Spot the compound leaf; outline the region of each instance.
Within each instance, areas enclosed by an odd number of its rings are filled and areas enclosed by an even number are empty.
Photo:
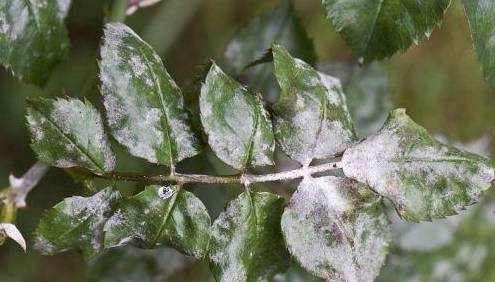
[[[293,195],[282,217],[282,229],[285,240],[290,252],[302,266],[316,275],[329,281],[373,281],[378,274],[386,256],[390,234],[389,221],[386,215],[384,206],[380,198],[365,186],[350,179],[330,176],[318,178],[306,177]]]
[[[221,160],[235,168],[241,170],[251,166],[273,165],[273,153],[275,144],[271,122],[260,97],[251,93],[243,86],[223,72],[217,65],[213,64],[208,74],[201,90],[200,102],[201,118],[204,129],[208,136],[208,142],[213,150]]]
[[[43,215],[35,232],[35,249],[46,255],[52,255],[69,250],[81,250],[86,257],[92,257],[102,249],[103,245],[103,228],[105,223],[113,212],[120,197],[120,193],[107,188],[90,197],[84,197],[76,196],[68,198],[54,206]]]
[[[45,84],[54,66],[64,59],[65,59],[68,53],[69,39],[63,22],[71,2],[70,0],[9,0],[0,2],[0,62],[8,69],[12,72],[14,76],[23,81],[32,83],[41,86]]]
[[[342,164],[345,175],[367,184],[379,194],[388,198],[392,201],[402,218],[411,221],[429,220],[456,214],[467,206],[477,202],[483,192],[490,188],[492,181],[495,177],[495,171],[487,159],[443,144],[431,137],[424,128],[413,122],[406,114],[404,109],[393,110],[384,125],[377,134],[371,136],[360,143],[346,150],[342,159]]]
[[[281,94],[278,101],[274,104],[273,108],[275,115],[274,122],[275,136],[283,151],[291,157],[304,165],[308,165],[314,158],[321,159],[333,156],[343,151],[354,142],[356,138],[350,116],[339,80],[335,78],[318,72],[304,62],[291,56],[288,51],[279,45],[273,45],[273,53],[276,77],[281,88]]]
[[[198,154],[197,141],[191,130],[187,113],[184,107],[183,98],[180,90],[165,69],[162,61],[152,48],[128,27],[119,23],[106,24],[103,47],[101,49],[100,76],[102,84],[101,88],[107,113],[108,123],[116,140],[127,148],[132,155],[143,158],[151,162],[168,165],[172,165],[181,160]]]
[[[130,198],[122,200],[114,214],[105,225],[105,248],[113,247],[127,244],[131,244],[143,248],[154,248],[160,246],[171,246],[189,255],[199,258],[204,257],[208,243],[208,229],[210,225],[210,218],[204,205],[194,194],[174,186],[158,186],[154,185],[146,187],[144,191]]]
[[[284,271],[288,266],[288,259],[280,228],[280,219],[283,211],[284,203],[283,199],[276,195],[269,193],[244,192],[231,202],[225,210],[214,223],[211,229],[211,239],[209,249],[210,263],[212,271],[217,281],[249,281],[270,280],[274,274]]]
[[[39,159],[53,166],[65,168],[74,167],[84,167],[98,174],[102,174],[112,171],[115,163],[115,158],[104,130],[102,120],[100,115],[94,107],[87,101],[83,102],[77,99],[51,99],[39,98],[27,100],[27,123],[32,136],[32,147]]]
[[[333,24],[335,28],[343,37],[357,55],[362,57],[366,60],[380,59],[390,56],[399,50],[404,51],[408,49],[413,42],[417,43],[425,37],[430,35],[435,27],[440,24],[446,10],[450,4],[450,0],[431,0],[427,1],[419,0],[404,1],[400,0],[322,0],[328,18]]]

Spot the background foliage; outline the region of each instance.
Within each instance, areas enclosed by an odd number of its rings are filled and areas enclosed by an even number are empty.
[[[454,1],[447,13],[440,30],[435,30],[429,40],[411,48],[403,55],[396,55],[384,63],[394,107],[405,107],[412,118],[433,133],[441,134],[450,139],[467,142],[482,136],[492,139],[495,135],[494,117],[495,93],[484,80],[472,47],[466,19],[460,1]],[[185,1],[165,0],[153,8],[145,9],[128,18],[127,23],[158,51],[165,60],[165,67],[184,90],[191,84],[190,78],[200,72],[199,66],[212,57],[221,63],[225,48],[236,31],[256,16],[274,6],[278,1],[189,0]],[[71,97],[84,96],[95,102],[100,100],[94,79],[97,68],[95,59],[103,30],[103,1],[74,1],[67,22],[71,43],[69,60],[56,68],[55,73],[44,90],[23,84],[12,77],[2,67],[0,74],[0,184],[6,187],[9,172],[19,174],[27,169],[34,160],[25,125],[25,98],[43,95],[49,97],[64,94]],[[85,281],[85,268],[80,255],[71,252],[52,257],[41,257],[36,251],[28,251],[27,257],[9,240],[0,250],[0,281]],[[319,63],[339,62],[341,66],[354,59],[349,48],[324,18],[324,12],[319,1],[297,0],[296,10],[314,43]],[[53,169],[28,198],[28,208],[19,212],[19,225],[29,240],[42,212],[69,195],[95,192],[83,188],[59,170]],[[125,250],[137,263],[124,262],[146,275],[170,273],[173,281],[207,280],[210,274],[206,264],[193,262],[175,252],[159,253]],[[489,243],[486,234],[491,232],[488,224],[495,225],[481,211],[463,219],[462,224],[448,229],[455,240],[426,249],[415,250],[408,258],[410,262],[416,256],[428,256],[428,252],[442,249],[436,255],[440,258],[462,253],[463,246],[473,246],[474,242]],[[241,191],[220,186],[213,189],[192,189],[210,208],[211,217],[215,218],[229,200]],[[186,160],[181,166],[192,172],[211,170],[215,174],[226,174],[232,172],[211,154]],[[106,262],[95,263],[96,272],[113,281],[119,281],[115,274],[128,269],[127,265],[114,265],[110,270],[102,267]],[[157,169],[130,157],[120,169],[140,171]],[[396,261],[391,272],[384,268],[383,280],[387,280],[387,273],[406,272],[413,268],[406,262]],[[469,277],[474,281],[491,277],[482,263]],[[156,265],[155,257],[173,259],[171,266]],[[129,183],[124,190],[129,194],[141,188]],[[490,248],[484,258],[494,257],[494,248]],[[301,275],[293,269],[289,276],[297,278]],[[469,268],[460,260],[458,268]],[[403,252],[406,247],[398,246],[396,252]],[[120,254],[112,254],[105,259],[111,260]],[[439,231],[426,230],[427,234]]]

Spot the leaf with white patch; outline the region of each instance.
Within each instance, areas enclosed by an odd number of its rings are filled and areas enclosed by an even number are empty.
[[[388,244],[390,237],[389,221],[386,215],[384,206],[380,198],[365,186],[350,179],[330,176],[317,178],[305,177],[293,195],[282,217],[282,229],[289,251],[303,267],[319,277],[331,281],[372,281],[378,275],[387,253]]]
[[[350,115],[346,105],[346,101],[339,80],[335,78],[318,72],[306,63],[293,57],[281,45],[273,45],[273,53],[276,77],[281,88],[281,95],[273,107],[275,114],[274,122],[275,136],[283,151],[291,157],[304,165],[308,165],[314,159],[321,159],[331,157],[343,151],[353,143],[356,139]]]
[[[87,101],[83,102],[77,99],[52,99],[39,98],[27,100],[27,121],[29,129],[31,132],[32,147],[40,160],[56,167],[66,168],[73,167],[84,167],[98,174],[103,174],[113,170],[115,162],[115,158],[104,130],[102,120],[100,115],[94,107]]]
[[[424,128],[418,125],[407,116],[404,109],[399,109],[391,112],[382,129],[376,134],[369,137],[360,143],[348,149],[344,154],[341,162],[345,175],[367,184],[379,194],[386,197],[392,201],[402,218],[411,221],[429,220],[456,214],[467,206],[477,202],[484,191],[490,188],[495,176],[495,172],[490,161],[482,157],[443,144],[432,138]]]
[[[176,186],[154,186],[146,186],[144,191],[130,198],[122,200],[114,214],[105,225],[105,247],[107,248],[130,244],[143,248],[155,248],[161,246],[170,246],[197,258],[201,258],[205,255],[209,237],[208,230],[210,223],[210,217],[204,205],[195,195]]]
[[[208,142],[213,150],[220,159],[235,168],[241,170],[253,166],[273,165],[273,153],[275,145],[271,121],[260,97],[249,92],[246,88],[223,72],[217,65],[213,64],[202,87],[200,99],[201,120],[205,131],[208,136]]]
[[[104,103],[107,113],[107,119],[113,135],[118,142],[125,146],[132,155],[143,158],[151,162],[173,166],[177,162],[197,154],[197,141],[191,130],[187,113],[184,107],[183,97],[179,88],[167,72],[160,58],[153,49],[128,27],[119,23],[106,24],[103,45],[101,49],[100,73],[101,83],[101,91],[104,97]]]
[[[463,2],[471,33],[471,35],[478,58],[482,65],[485,78],[493,85],[495,85],[495,2],[488,0],[464,0]]]
[[[288,266],[288,256],[284,245],[280,227],[280,219],[283,211],[284,203],[282,197],[269,193],[244,192],[231,202],[223,213],[215,221],[211,229],[211,236],[209,248],[210,266],[217,281],[269,281],[276,273],[283,272]]]
[[[5,237],[11,238],[13,240],[26,252],[26,244],[25,240],[23,236],[20,232],[15,225],[8,223],[0,223],[0,245],[2,244]]]
[[[35,232],[35,245],[33,247],[45,255],[52,255],[69,250],[79,250],[87,257],[91,257],[103,249],[103,228],[106,222],[112,214],[120,197],[119,193],[109,188],[107,188],[90,197],[84,197],[76,196],[65,199],[46,212],[42,217],[38,226]]]
[[[270,99],[276,98],[278,94],[278,90],[275,79],[272,74],[273,70],[273,64],[261,64],[244,69],[255,59],[261,58],[274,42],[284,45],[292,54],[312,64],[315,62],[315,53],[313,43],[306,33],[296,12],[292,0],[283,0],[278,6],[254,19],[244,28],[240,30],[229,43],[225,51],[225,56],[226,62],[243,83],[246,83],[251,88],[261,92],[264,96]]]
[[[70,5],[70,0],[9,0],[7,1],[0,1],[0,62],[8,69],[12,72],[14,76],[23,81],[29,82],[41,86],[45,84],[53,68],[60,62],[67,57],[69,43],[69,39],[63,22]]]
[[[435,27],[440,24],[446,10],[450,4],[450,0],[413,0],[409,1],[395,0],[322,0],[328,18],[333,24],[335,28],[343,37],[357,55],[362,57],[366,60],[380,59],[390,56],[399,50],[404,51],[408,49],[412,43],[417,43],[425,37],[430,35]]]

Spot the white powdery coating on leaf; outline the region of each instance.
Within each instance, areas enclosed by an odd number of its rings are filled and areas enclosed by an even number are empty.
[[[318,178],[306,177],[301,183],[286,209],[282,218],[282,228],[289,250],[305,268],[322,278],[334,281],[372,281],[378,275],[380,267],[384,261],[389,238],[388,231],[388,221],[384,213],[378,217],[374,214],[354,210],[354,199],[350,190],[355,183],[347,179],[329,176]]]
[[[20,232],[15,225],[8,223],[0,223],[0,235],[6,236],[10,238],[20,245],[23,250],[26,251],[26,243],[24,238]]]
[[[58,99],[53,104],[54,108],[50,116],[53,121],[63,133],[73,137],[76,144],[72,143],[67,143],[65,147],[65,154],[69,156],[77,156],[77,159],[67,159],[63,158],[55,161],[57,166],[62,167],[83,166],[88,163],[94,166],[105,171],[111,171],[115,163],[115,159],[103,127],[101,117],[97,111],[89,104],[76,99],[67,100],[63,99]],[[81,147],[84,152],[80,153]]]
[[[453,155],[447,146],[437,143],[433,146],[417,145],[411,148],[403,144],[413,141],[400,136],[396,129],[386,126],[378,133],[369,137],[361,143],[347,150],[342,159],[342,164],[345,175],[367,184],[380,194],[389,198],[402,213],[406,209],[412,209],[416,212],[429,212],[450,214],[439,209],[447,202],[451,202],[452,209],[458,212],[466,206],[476,202],[484,190],[490,188],[490,183],[495,177],[494,169],[482,162],[473,160],[460,154]],[[452,188],[446,187],[451,190],[439,191],[433,190],[442,177],[452,181],[460,179],[466,183],[465,191],[456,191]],[[413,188],[401,175],[412,177],[423,185],[416,184]],[[423,201],[430,201],[434,204],[430,211],[421,210]],[[456,198],[456,193],[464,193],[468,196],[469,200],[461,202]],[[405,192],[409,189],[416,189],[417,193],[407,198]],[[475,162],[478,171],[471,171]]]

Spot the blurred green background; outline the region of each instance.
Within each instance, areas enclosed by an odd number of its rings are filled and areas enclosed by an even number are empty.
[[[394,107],[404,107],[412,118],[431,132],[459,142],[468,142],[485,135],[485,140],[492,140],[495,135],[495,92],[484,80],[472,46],[467,23],[460,0],[454,1],[445,18],[441,27],[435,30],[430,38],[411,48],[404,54],[398,54],[383,62],[389,82],[388,90],[392,98]],[[155,48],[163,58],[168,71],[181,86],[187,87],[197,75],[202,65],[212,58],[221,62],[225,48],[238,29],[244,26],[255,17],[275,6],[279,0],[163,0],[160,4],[140,10],[126,19],[126,23]],[[76,97],[85,96],[101,107],[96,76],[96,59],[104,22],[105,1],[98,0],[74,1],[67,20],[71,44],[70,59],[56,68],[47,86],[43,89],[22,84],[4,70],[0,69],[0,187],[7,187],[9,173],[20,175],[36,161],[29,145],[29,138],[24,119],[25,97],[66,95]],[[0,248],[0,281],[87,281],[85,264],[79,254],[71,252],[52,257],[42,257],[29,247],[34,230],[42,212],[69,195],[91,193],[58,169],[52,169],[28,198],[28,207],[18,213],[18,225],[28,241],[28,251],[26,255],[10,240]],[[296,10],[308,34],[314,41],[318,62],[355,61],[350,50],[325,18],[320,0],[295,0]],[[164,264],[178,263],[173,275],[163,279],[145,280],[142,275],[137,281],[206,281],[210,278],[206,264],[192,262],[171,251],[160,255],[159,260]],[[217,215],[236,190],[222,187],[193,188],[209,207],[213,216]],[[154,254],[134,255],[134,261],[120,264],[116,269],[130,279],[129,270],[154,272],[163,271],[162,266],[154,264]],[[203,155],[187,161],[181,166],[183,170],[219,173],[229,173],[228,169],[213,157]],[[122,156],[120,170],[160,170],[132,158]],[[294,274],[287,275],[284,279],[292,281],[310,279],[294,270]],[[141,188],[128,184],[122,187],[129,193]],[[116,253],[109,257],[109,264],[125,254]],[[489,281],[485,276],[479,275],[469,281]]]

